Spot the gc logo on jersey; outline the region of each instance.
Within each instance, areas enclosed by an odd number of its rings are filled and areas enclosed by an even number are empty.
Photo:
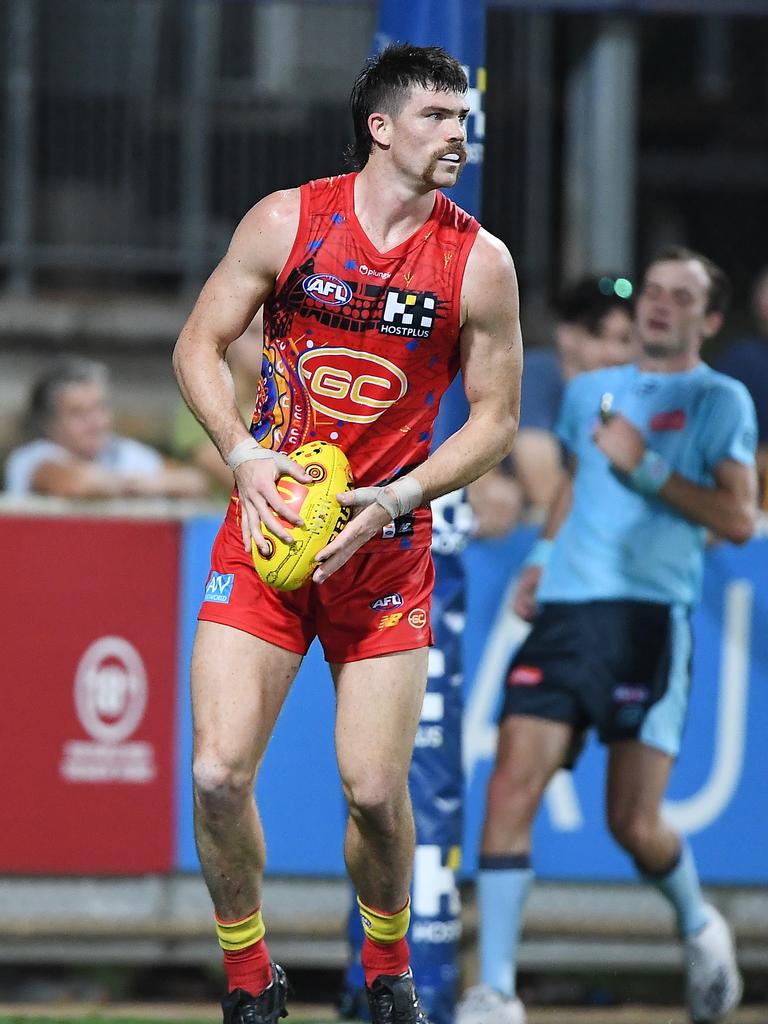
[[[373,422],[400,399],[408,390],[408,381],[402,370],[389,360],[372,353],[364,353],[342,347],[326,347],[307,350],[299,357],[298,370],[307,388],[309,399],[314,409],[331,417],[349,422],[366,423]]]
[[[382,333],[405,337],[424,338],[430,337],[436,316],[437,296],[433,293],[394,289],[389,288],[386,293],[386,299],[379,330]]]
[[[307,277],[302,284],[303,290],[309,297],[331,306],[342,306],[348,304],[352,297],[352,290],[346,282],[333,275],[325,273],[319,273]]]

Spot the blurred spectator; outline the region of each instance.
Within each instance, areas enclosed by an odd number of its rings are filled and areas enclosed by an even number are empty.
[[[35,439],[11,452],[6,463],[6,490],[14,496],[35,493],[71,498],[104,498],[122,496],[196,497],[205,495],[208,486],[205,477],[197,468],[174,465],[152,448],[134,440],[115,435],[112,431],[112,414],[109,402],[107,368],[99,362],[77,357],[68,357],[58,361],[37,378],[31,390],[26,419],[27,434]]]
[[[234,481],[233,475],[205,431],[184,402],[180,401],[175,414],[173,433],[173,452],[181,460],[191,462],[204,471],[207,476],[212,493],[222,497],[229,497]],[[263,314],[260,310],[244,334],[229,346],[226,353],[226,359],[233,378],[236,402],[245,423],[250,424],[256,402],[261,374],[263,335]]]
[[[714,362],[714,368],[739,380],[748,388],[756,408],[758,425],[758,445],[757,462],[760,481],[763,508],[768,509],[768,266],[759,275],[755,283],[752,296],[752,311],[756,329],[754,333],[731,343]]]
[[[638,353],[632,325],[632,308],[630,283],[621,278],[588,276],[565,289],[556,306],[555,348],[526,351],[522,382],[520,425],[512,453],[506,462],[471,485],[468,489],[478,524],[477,534],[481,536],[499,536],[510,531],[523,512],[540,519],[549,508],[562,473],[560,446],[554,431],[565,386],[577,373],[632,361]]]

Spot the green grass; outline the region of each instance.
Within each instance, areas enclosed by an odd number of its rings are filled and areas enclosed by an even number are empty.
[[[58,1014],[52,1009],[48,1016],[38,1017],[27,1017],[22,1015],[6,1017],[0,1017],[0,1024],[55,1024],[59,1021],[63,1024],[202,1024],[200,1017],[195,1020],[185,1020],[181,1018],[167,1019],[160,1021],[150,1017],[112,1017],[107,1010],[102,1014],[90,1014],[86,1017],[66,1017]],[[291,1024],[315,1024],[305,1018],[290,1017]],[[216,1024],[220,1019],[220,1015],[211,1018],[211,1024]]]
[[[118,1018],[107,1015],[89,1015],[85,1017],[65,1017],[58,1015],[52,1010],[50,1015],[41,1017],[17,1016],[0,1016],[0,1024],[56,1024],[60,1021],[64,1024],[201,1024],[200,1018],[194,1021],[187,1020],[159,1021],[147,1018],[128,1018],[122,1017]]]
[[[123,1017],[117,1018],[106,1015],[102,1015],[82,1017],[68,1017],[57,1016],[55,1011],[51,1011],[51,1015],[40,1017],[18,1016],[0,1016],[0,1024],[55,1024],[60,1021],[64,1024],[169,1024],[169,1020],[161,1021],[154,1020],[147,1018],[127,1018]],[[202,1024],[198,1018],[196,1021],[175,1020],[170,1024]]]
[[[34,1017],[23,1015],[0,1016],[0,1024],[59,1024],[118,1024],[202,1024],[199,1017],[194,1020],[175,1019],[171,1021],[167,1018],[161,1021],[154,1018],[135,1017],[129,1018],[111,1016],[108,1012],[93,1014],[81,1017],[75,1017],[59,1015],[52,1009],[48,1015]],[[291,1024],[316,1024],[306,1019],[290,1017]],[[211,1024],[217,1024],[220,1019],[220,1014],[211,1018]]]

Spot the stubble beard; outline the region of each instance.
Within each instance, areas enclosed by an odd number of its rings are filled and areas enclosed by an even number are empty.
[[[659,360],[672,358],[686,353],[689,349],[690,345],[688,341],[681,339],[677,339],[664,343],[660,343],[641,339],[641,344],[644,354],[653,359]]]

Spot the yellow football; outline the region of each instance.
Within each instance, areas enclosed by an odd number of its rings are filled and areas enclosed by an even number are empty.
[[[305,527],[294,526],[278,516],[280,522],[291,534],[294,539],[290,545],[279,539],[262,525],[262,532],[270,545],[270,554],[262,555],[252,541],[252,555],[255,568],[261,579],[270,586],[280,590],[291,591],[305,584],[317,566],[315,556],[340,532],[351,516],[351,509],[340,506],[335,494],[348,490],[352,485],[352,476],[346,455],[338,446],[320,441],[303,445],[290,454],[290,458],[306,470],[312,479],[312,483],[304,484],[285,474],[277,479],[277,488],[282,498],[303,520]]]

